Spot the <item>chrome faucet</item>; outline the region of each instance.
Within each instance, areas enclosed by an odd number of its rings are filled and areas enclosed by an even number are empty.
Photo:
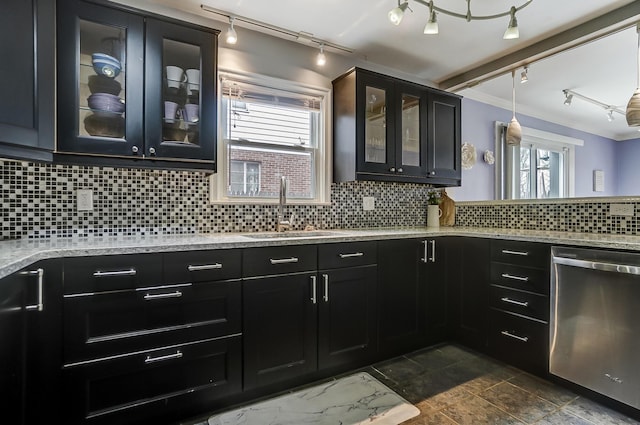
[[[282,175],[280,181],[279,202],[276,232],[283,232],[287,230],[291,227],[291,218],[287,220],[284,217],[284,206],[286,203],[286,199],[287,183],[286,176]]]

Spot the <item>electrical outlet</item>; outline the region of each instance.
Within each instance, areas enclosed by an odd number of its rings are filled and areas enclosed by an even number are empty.
[[[77,211],[93,211],[93,191],[90,189],[77,189]]]
[[[375,197],[364,197],[362,198],[363,202],[362,206],[364,211],[370,211],[375,209]]]
[[[614,216],[621,216],[632,217],[635,215],[634,206],[633,204],[617,204],[611,203],[609,210],[609,215]]]

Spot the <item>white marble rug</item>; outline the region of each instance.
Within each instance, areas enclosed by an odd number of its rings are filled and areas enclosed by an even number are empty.
[[[299,391],[210,417],[208,421],[208,425],[304,425],[308,424],[337,425],[373,424],[378,425],[395,425],[414,417],[420,413],[418,409],[367,373],[362,372]]]

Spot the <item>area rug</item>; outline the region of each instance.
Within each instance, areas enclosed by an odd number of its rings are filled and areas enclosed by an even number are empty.
[[[420,413],[418,409],[367,373],[362,372],[251,405],[210,417],[208,421],[208,425],[301,425],[305,424],[340,425],[354,424],[395,425],[414,417]]]

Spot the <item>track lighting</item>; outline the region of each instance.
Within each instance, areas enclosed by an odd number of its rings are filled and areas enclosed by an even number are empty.
[[[519,31],[516,17],[516,13],[528,6],[534,0],[526,0],[519,6],[512,6],[508,11],[490,15],[474,15],[471,11],[471,0],[466,0],[467,5],[467,9],[466,13],[462,13],[451,11],[435,5],[433,0],[412,0],[415,2],[423,5],[429,7],[428,20],[423,31],[424,34],[438,34],[439,30],[436,12],[463,19],[469,22],[473,20],[489,20],[509,16],[510,18],[508,27],[503,36],[504,39],[515,39],[519,38]],[[391,23],[398,26],[403,19],[406,9],[412,10],[409,6],[409,0],[398,0],[398,5],[388,13],[388,17]]]
[[[233,45],[237,43],[237,34],[234,28],[234,22],[235,18],[233,17],[229,17],[230,26],[229,27],[226,32],[225,37],[227,44],[231,44]]]
[[[614,121],[614,112],[625,116],[625,111],[614,105],[611,105],[586,96],[569,89],[564,89],[563,92],[565,96],[564,104],[569,106],[574,98],[574,97],[581,100],[592,104],[604,109],[607,115],[608,122]]]
[[[523,71],[521,73],[521,81],[520,79],[521,84],[528,82],[528,66],[525,66]]]
[[[326,63],[326,57],[324,53],[324,45],[322,42],[320,45],[320,50],[316,58],[316,62],[318,66],[324,66]]]
[[[503,39],[507,40],[512,39],[519,39],[519,32],[516,15],[515,17],[516,8],[512,6],[510,12],[510,19],[508,27],[503,35]]]
[[[565,97],[564,105],[569,106],[571,105],[573,97],[573,94],[571,94],[567,91],[569,90],[563,90]]]
[[[405,10],[408,8],[408,1],[406,1],[402,3],[398,0],[398,6],[390,11],[388,14],[388,17],[391,23],[395,25],[399,25],[403,18]]]
[[[608,109],[607,112],[607,118],[609,122],[612,122],[614,119],[613,115],[613,111],[612,109]]]

